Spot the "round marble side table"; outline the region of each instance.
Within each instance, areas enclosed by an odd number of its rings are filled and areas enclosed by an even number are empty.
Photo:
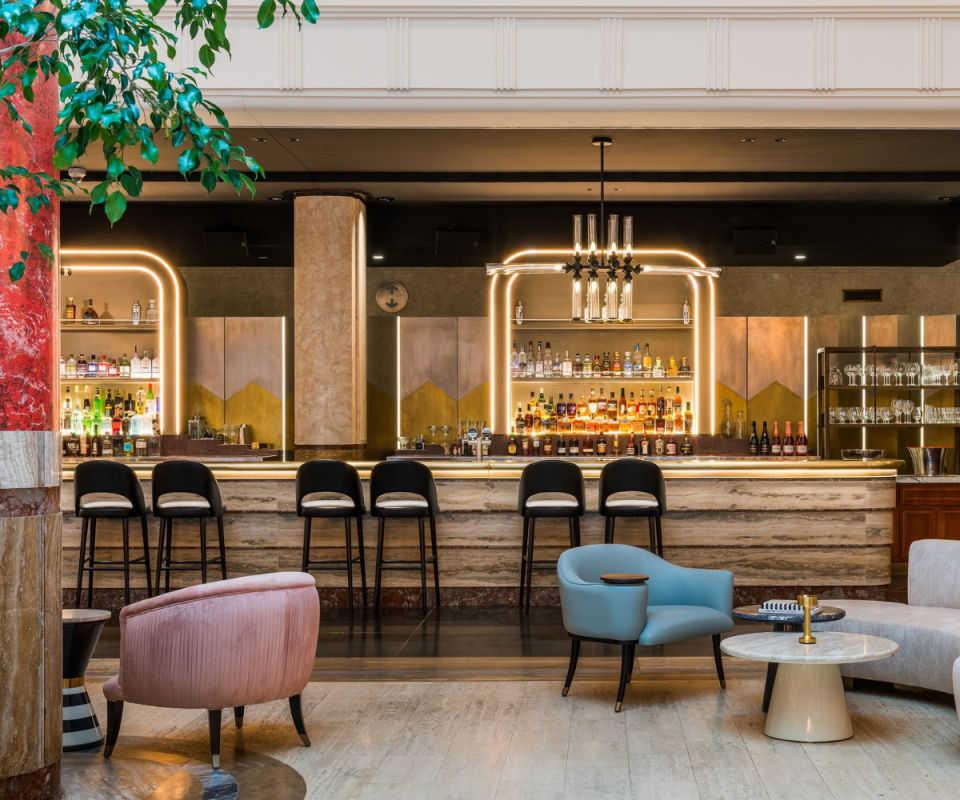
[[[110,611],[90,609],[63,609],[62,616],[63,646],[62,650],[63,666],[62,682],[63,702],[62,716],[63,734],[63,751],[68,752],[95,748],[103,744],[104,737],[85,686],[85,672],[105,622],[111,618]]]
[[[759,605],[737,607],[732,612],[734,617],[755,622],[772,623],[774,632],[784,632],[801,631],[803,624],[803,612],[765,610]],[[778,667],[775,661],[768,664],[761,710],[764,714],[768,712],[773,687]],[[816,623],[836,621],[845,617],[846,613],[842,608],[824,606],[815,614],[811,614],[811,622]]]
[[[895,655],[899,649],[897,644],[887,639],[867,635],[818,631],[816,644],[803,645],[793,636],[786,636],[781,633],[759,633],[730,637],[722,642],[721,649],[730,655],[746,659],[779,663],[765,729],[766,735],[772,738],[801,742],[829,742],[850,738],[853,734],[838,664],[880,660]]]

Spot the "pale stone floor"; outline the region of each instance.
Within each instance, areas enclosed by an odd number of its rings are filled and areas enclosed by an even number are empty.
[[[423,800],[446,798],[504,800],[589,800],[593,798],[731,798],[797,798],[801,800],[824,798],[960,798],[960,728],[951,696],[874,687],[847,692],[855,736],[843,743],[804,745],[773,740],[764,736],[760,678],[731,675],[725,692],[715,680],[697,676],[668,680],[635,680],[628,688],[624,713],[614,714],[615,681],[575,681],[568,698],[561,697],[562,670],[556,680],[311,682],[304,692],[304,711],[312,747],[301,747],[284,702],[247,708],[243,731],[235,731],[229,710],[223,714],[223,769],[237,780],[240,798]],[[127,704],[115,757],[106,763],[100,753],[64,754],[63,777],[66,798],[149,798],[159,800],[202,797],[201,785],[188,771],[208,761],[206,712],[164,710]],[[89,685],[100,720],[106,720],[100,681]]]

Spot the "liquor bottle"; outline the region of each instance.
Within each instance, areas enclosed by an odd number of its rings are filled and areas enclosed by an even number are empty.
[[[607,400],[602,386],[596,401],[596,416],[601,419],[607,418]]]
[[[621,447],[619,435],[615,435],[613,440],[612,447],[612,457],[621,457]]]
[[[657,415],[655,422],[655,431],[659,434],[666,433],[666,420],[663,416]]]
[[[77,362],[74,358],[73,354],[71,353],[68,360],[66,362],[66,377],[73,378],[77,377]]]
[[[81,458],[89,457],[89,442],[88,437],[85,431],[81,431],[80,436],[79,450],[78,451]]]
[[[115,358],[111,360],[108,372],[108,377],[119,377],[119,369],[118,364]]]
[[[100,389],[96,387],[94,397],[92,403],[92,409],[97,416],[102,415],[103,405],[103,401],[100,395]]]
[[[82,423],[82,409],[79,394],[79,387],[77,386],[74,393],[74,404],[71,416],[71,422],[70,426],[74,435],[79,436],[82,432],[83,428]]]
[[[598,403],[594,387],[591,387],[590,396],[588,403],[588,412],[591,419],[595,418],[598,410]]]
[[[795,442],[791,430],[791,423],[789,420],[785,422],[785,436],[783,444],[783,457],[795,457]]]
[[[113,435],[109,432],[105,431],[102,441],[102,456],[105,458],[110,458],[114,456],[113,445]]]
[[[76,320],[76,306],[74,302],[74,298],[71,296],[67,298],[67,303],[65,309],[65,322],[72,325]]]
[[[658,417],[663,417],[666,411],[666,402],[665,398],[663,394],[663,389],[662,384],[659,389],[659,394],[656,400],[656,413]]]
[[[642,435],[638,445],[638,455],[643,456],[650,456],[650,441],[647,436],[645,432]]]
[[[88,376],[97,377],[99,370],[99,366],[96,355],[92,354],[90,362],[88,362],[86,371]]]
[[[533,416],[533,430],[536,436],[538,435],[544,427],[543,422],[543,418],[540,403],[536,404]]]
[[[614,392],[611,391],[607,404],[607,416],[611,423],[615,423],[620,419],[619,411],[619,407],[615,397]],[[624,409],[626,405],[625,399],[623,399]]]
[[[114,402],[111,395],[111,391],[108,387],[106,398],[103,402],[103,416],[107,418],[112,418],[114,409]]]
[[[669,409],[664,419],[664,432],[668,434],[673,434],[675,430],[675,419],[671,411]]]
[[[588,407],[584,400],[582,393],[577,408],[577,414],[573,421],[573,433],[581,433],[585,431],[585,420],[588,415]]]
[[[86,377],[87,373],[87,363],[85,359],[83,354],[81,353],[79,358],[76,363],[76,374],[78,378]]]
[[[539,431],[535,430],[531,440],[531,456],[538,458],[542,456],[541,445],[541,439]]]
[[[515,307],[515,320],[518,325],[522,324],[523,318],[523,309],[522,302],[518,299],[517,303]]]
[[[546,410],[547,404],[545,399],[543,387],[540,388],[539,397],[537,403],[542,412]]]
[[[649,348],[649,343],[646,343],[646,350],[642,357],[643,373],[643,377],[652,377],[652,359]]]
[[[615,351],[614,358],[612,364],[612,375],[618,377],[623,375],[623,366],[620,357],[619,351]]]
[[[625,395],[625,389],[621,386],[621,394],[618,406],[618,418],[622,418],[627,417],[628,413],[628,409],[627,402]],[[632,399],[632,392],[631,397]]]
[[[774,427],[773,436],[771,444],[771,456],[782,456],[782,449],[778,426],[778,422],[774,420]]]
[[[643,430],[646,432],[655,432],[656,422],[655,405],[654,407],[654,413],[649,413],[646,414],[643,420]],[[649,412],[649,405],[648,407],[648,412]]]
[[[601,373],[603,377],[611,377],[612,371],[612,367],[609,352],[604,352],[602,364],[601,369]]]
[[[559,352],[559,348],[553,353],[552,376],[555,377],[561,377],[563,371],[563,367],[560,359]]]
[[[533,348],[533,341],[529,339],[528,344],[527,376],[528,377],[536,377],[536,360]]]
[[[543,457],[548,458],[553,456],[553,436],[548,432],[543,438],[542,449]]]
[[[582,373],[583,377],[590,379],[593,375],[593,365],[588,352],[584,357],[582,364]]]
[[[123,441],[122,452],[124,457],[132,457],[134,453],[134,445],[132,437],[129,433],[124,435]]]
[[[136,393],[135,406],[136,413],[142,416],[144,415],[146,403],[146,393],[141,385]]]
[[[160,371],[159,352],[155,349],[154,355],[151,361],[151,377],[155,379],[160,379]]]
[[[633,366],[629,350],[625,350],[622,367],[622,372],[625,377],[632,377],[633,371]]]
[[[556,446],[557,456],[560,457],[566,457],[567,453],[567,445],[562,435],[558,437]]]
[[[658,356],[655,362],[653,367],[651,376],[655,378],[665,376],[665,370],[662,364],[660,356]]]
[[[64,358],[61,353],[60,358],[60,369],[59,373],[61,378],[66,377],[66,362]]]
[[[130,361],[130,378],[139,378],[142,376],[141,369],[141,360],[138,354],[137,346],[135,345],[133,357]]]
[[[752,421],[752,433],[749,439],[749,455],[754,456],[759,456],[759,440],[756,429],[756,421]],[[791,440],[791,447],[792,445],[792,438]]]
[[[763,420],[763,425],[759,448],[759,454],[764,457],[767,457],[771,455],[771,444],[767,429],[767,422]]]
[[[690,324],[690,314],[691,308],[689,300],[685,300],[682,308],[683,322],[686,326]]]
[[[142,457],[146,456],[147,452],[147,441],[145,436],[141,436],[136,440],[135,447],[135,455],[138,457]]]
[[[584,457],[593,457],[595,453],[595,446],[593,438],[588,434],[583,443],[582,453]]]
[[[681,455],[686,456],[693,456],[693,446],[691,436],[687,433],[684,438],[684,441],[680,448]]]
[[[565,356],[563,360],[561,369],[563,377],[572,377],[574,373],[573,372],[573,364],[569,356],[569,351],[565,351]]]
[[[127,358],[126,352],[124,353],[119,365],[119,377],[122,379],[127,379],[131,378],[131,365]],[[78,366],[78,376],[79,374],[79,364]]]
[[[517,348],[517,341],[513,339],[513,343],[510,362],[511,366],[511,374],[513,378],[519,377],[519,354]]]
[[[548,377],[552,376],[552,368],[553,360],[550,342],[547,340],[544,352],[544,375]]]
[[[668,456],[678,456],[678,446],[673,434],[666,440],[665,453]]]
[[[808,455],[808,441],[804,429],[804,425],[803,421],[798,421],[798,434],[796,442],[796,457],[804,457]]]
[[[524,416],[524,430],[527,434],[534,432],[534,420],[532,404],[528,403],[525,415]]]
[[[129,433],[134,436],[140,435],[141,429],[142,418],[139,413],[135,412],[130,419]]]
[[[658,432],[657,437],[655,441],[655,455],[661,456],[665,454],[665,442],[660,432]]]
[[[157,311],[155,307],[155,300],[151,299],[148,302],[148,307],[146,311],[146,315],[145,320],[147,324],[155,324],[157,321]]]
[[[607,447],[605,437],[601,435],[598,437],[596,445],[596,453],[598,457],[605,457],[606,455]]]
[[[123,412],[122,409],[122,399],[119,390],[114,405],[114,411],[111,423],[111,431],[114,437],[116,437],[121,433]],[[115,441],[114,445],[114,449],[117,450],[117,444]]]
[[[138,300],[135,300],[131,308],[131,320],[132,324],[136,326],[140,324],[141,314],[141,306]]]
[[[675,357],[671,356],[669,360],[668,365],[666,371],[668,377],[678,377],[678,369]],[[678,389],[679,392],[679,386]]]
[[[103,354],[100,361],[98,365],[98,376],[100,377],[107,378],[109,375],[109,365],[106,354]]]
[[[83,311],[82,315],[84,323],[91,325],[99,324],[99,317],[93,306],[92,298],[88,300],[88,305]]]
[[[678,373],[680,377],[690,377],[692,372],[687,360],[687,357],[682,357],[680,368]]]
[[[570,439],[568,448],[570,457],[579,457],[580,453],[580,446],[578,438],[575,436]]]
[[[543,377],[544,373],[544,364],[542,348],[542,344],[539,340],[537,343],[537,352],[534,367],[534,377]]]
[[[639,378],[643,376],[643,358],[639,348],[639,343],[636,343],[632,362],[633,366],[634,377]]]
[[[579,353],[576,353],[575,361],[572,366],[572,373],[573,377],[578,378],[583,377],[583,365]]]
[[[599,355],[595,355],[593,362],[593,375],[596,379],[602,377],[602,363],[600,359]]]
[[[561,393],[559,396],[559,400],[556,407],[556,415],[559,420],[566,416],[567,412],[563,394]]]
[[[82,431],[89,435],[91,433],[92,419],[92,411],[89,398],[85,397],[83,405],[82,420]]]
[[[680,388],[678,385],[676,388],[676,393],[673,399],[672,408],[674,415],[682,414],[683,408],[683,402],[682,398],[680,394]]]
[[[61,429],[65,430],[70,428],[73,405],[69,385],[65,390],[65,397],[63,403],[63,411],[61,417]]]
[[[521,378],[526,377],[527,369],[527,356],[524,347],[523,341],[520,342],[520,351],[518,355],[518,369],[515,377]]]
[[[657,412],[657,403],[655,398],[651,389],[651,394],[649,398],[647,403],[647,407],[646,416],[649,418],[655,419]]]
[[[637,456],[637,447],[635,439],[632,433],[629,438],[626,450],[626,454],[628,457]]]
[[[688,434],[692,433],[693,425],[693,413],[691,409],[691,402],[686,402],[686,409],[683,415],[683,431]]]

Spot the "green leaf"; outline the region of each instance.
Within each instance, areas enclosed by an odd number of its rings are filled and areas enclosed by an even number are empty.
[[[208,68],[212,67],[215,62],[215,54],[209,46],[205,44],[199,49],[199,59],[204,66]]]
[[[317,22],[319,17],[319,11],[315,0],[304,0],[301,6],[301,11],[305,19],[312,24]]]
[[[140,196],[141,190],[137,182],[132,175],[125,173],[120,176],[119,183],[125,192],[132,197],[136,197]]]
[[[11,281],[16,282],[20,280],[23,276],[25,271],[25,265],[24,261],[16,261],[8,271]]]
[[[107,198],[107,192],[110,186],[110,181],[101,181],[90,193],[91,199],[91,206],[105,202]]]
[[[159,151],[152,139],[142,143],[140,149],[141,156],[146,160],[152,164],[156,164],[159,156]]]
[[[276,10],[276,4],[275,0],[264,0],[260,6],[257,15],[258,24],[261,29],[269,27],[273,24]]]
[[[44,243],[40,242],[36,244],[39,251],[46,261],[48,265],[53,266],[55,259],[53,249]]]
[[[187,149],[182,152],[178,159],[178,167],[180,172],[185,175],[196,168],[199,164],[199,160],[195,151],[191,149]]]
[[[124,171],[124,165],[123,160],[119,157],[114,155],[108,159],[107,174],[112,180],[116,180]]]
[[[122,192],[116,191],[108,196],[105,206],[105,212],[112,225],[121,218],[126,208],[126,200]]]

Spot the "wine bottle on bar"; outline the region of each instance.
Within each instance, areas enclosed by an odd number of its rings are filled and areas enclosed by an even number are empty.
[[[804,429],[804,425],[803,421],[798,421],[798,436],[796,442],[796,455],[799,457],[804,457],[808,455],[808,441]]]
[[[778,422],[774,421],[774,429],[771,447],[771,456],[782,456],[782,449],[778,426]]]
[[[754,456],[758,456],[760,447],[756,427],[756,421],[752,421],[752,432],[749,441],[749,455]]]
[[[759,451],[761,456],[766,457],[771,456],[771,444],[767,429],[767,422],[763,420],[762,427],[762,432],[760,440]]]
[[[791,423],[789,420],[785,422],[785,436],[783,446],[783,456],[788,457],[795,457],[795,442],[791,430]]]

